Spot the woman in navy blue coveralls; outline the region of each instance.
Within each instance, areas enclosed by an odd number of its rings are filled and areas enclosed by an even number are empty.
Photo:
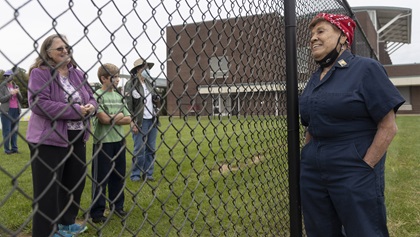
[[[375,60],[354,55],[348,49],[353,40],[355,22],[347,16],[321,13],[316,16],[310,25],[312,55],[320,67],[312,76],[300,98],[300,111],[302,124],[306,127],[305,144],[301,152],[301,176],[300,183],[302,207],[306,232],[309,237],[334,237],[338,236],[359,237],[389,236],[386,224],[386,213],[384,201],[384,167],[386,151],[397,131],[395,113],[405,101],[388,77],[382,65]]]

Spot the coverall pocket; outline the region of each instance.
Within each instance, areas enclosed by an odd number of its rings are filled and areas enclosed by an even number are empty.
[[[307,152],[308,148],[311,143],[312,140],[309,141],[309,142],[302,147],[301,152],[301,158],[302,160],[305,156],[306,157]]]
[[[353,142],[352,145],[352,146],[355,156],[354,156],[358,161],[363,166],[369,169],[369,170],[373,170],[373,168],[366,163],[363,159],[366,153],[369,146],[367,146],[363,144],[358,144]]]

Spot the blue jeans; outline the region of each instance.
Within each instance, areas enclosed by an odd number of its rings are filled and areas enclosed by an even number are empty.
[[[2,112],[1,115],[2,131],[4,146],[4,150],[6,153],[11,152],[16,152],[18,151],[17,140],[18,131],[19,119],[19,109],[17,108],[10,108],[8,113],[6,113]]]
[[[156,145],[157,132],[156,123],[156,119],[143,119],[142,126],[140,130],[137,134],[132,134],[134,145],[134,154],[132,168],[131,179],[136,177],[141,178],[142,174],[148,177],[152,177],[153,176]]]

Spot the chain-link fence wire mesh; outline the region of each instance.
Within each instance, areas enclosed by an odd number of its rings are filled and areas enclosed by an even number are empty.
[[[113,63],[121,69],[121,80],[117,88],[123,96],[133,96],[133,90],[125,91],[124,85],[130,81],[129,74],[135,60],[141,57],[155,64],[151,71],[153,88],[163,99],[157,134],[153,181],[142,179],[135,182],[130,179],[135,146],[131,133],[131,126],[125,126],[120,136],[125,141],[116,153],[126,152],[126,162],[123,191],[125,195],[124,209],[128,214],[122,217],[116,213],[115,201],[106,197],[105,223],[95,223],[89,218],[93,189],[100,187],[97,178],[90,172],[99,148],[91,144],[93,139],[105,139],[94,135],[90,129],[91,137],[86,144],[87,159],[84,163],[86,183],[78,209],[77,223],[88,226],[88,234],[107,236],[290,236],[288,173],[296,170],[288,171],[287,155],[286,90],[295,88],[286,88],[284,1],[226,1],[81,1],[1,1],[0,34],[0,68],[14,70],[14,80],[24,98],[21,102],[23,108],[28,106],[28,69],[40,52],[40,46],[46,37],[55,33],[67,35],[77,65],[94,92],[101,86],[96,75],[98,67],[106,63]],[[37,146],[33,147],[34,153],[30,155],[27,139],[27,119],[36,105],[36,100],[28,109],[23,109],[18,120],[3,112],[1,116],[18,125],[3,138],[0,145],[5,146],[13,136],[17,134],[19,153],[8,155],[2,152],[0,163],[1,190],[0,201],[0,236],[30,236],[34,212],[39,211],[33,197],[31,165],[37,157]],[[296,1],[298,91],[302,90],[310,75],[317,67],[310,56],[308,23],[319,12],[351,14],[345,1],[327,0],[315,1]],[[375,57],[362,32],[358,29],[355,35],[355,53],[365,56]],[[69,141],[69,154],[55,159],[74,159],[74,144]],[[74,189],[66,189],[70,197],[65,210],[72,201]],[[115,169],[115,157],[107,157],[111,164],[111,170]],[[54,75],[43,88],[48,88],[54,80]],[[45,117],[54,118],[41,108]],[[51,219],[51,224],[58,224],[58,219]],[[108,178],[113,174],[109,172],[104,176]],[[99,102],[102,95],[96,93]],[[39,91],[30,91],[36,96]]]

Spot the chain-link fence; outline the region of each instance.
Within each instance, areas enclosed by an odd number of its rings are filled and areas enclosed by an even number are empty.
[[[291,236],[292,228],[301,228],[290,221],[290,209],[299,210],[299,201],[290,203],[290,191],[297,188],[289,186],[289,175],[298,171],[289,167],[287,90],[301,91],[316,66],[310,56],[308,23],[318,13],[324,11],[352,15],[346,1],[289,1],[296,9],[286,9],[283,1],[229,1],[225,0],[209,1],[81,1],[11,1],[1,0],[0,5],[0,69],[14,71],[10,77],[2,76],[2,86],[8,86],[11,78],[15,89],[20,89],[22,111],[15,117],[3,110],[2,121],[9,120],[11,130],[3,127],[2,150],[0,162],[0,236],[30,236],[36,217],[49,221],[52,226],[63,223],[69,210],[76,206],[77,212],[76,223],[88,226],[87,235],[120,236]],[[34,69],[29,75],[29,69],[37,57],[54,59],[70,52],[82,74],[83,84],[67,89],[59,65],[47,64],[47,77]],[[297,78],[287,78],[286,57],[286,32],[284,12],[296,11],[296,32]],[[54,95],[54,89],[65,91],[66,98],[83,97],[88,82],[99,105],[96,116],[85,110],[84,103],[67,103],[55,116],[49,106],[61,102]],[[123,100],[109,100],[96,71],[106,63],[115,64],[120,70],[120,79],[116,89]],[[143,84],[139,97],[130,75],[135,61],[140,57],[155,64],[150,69],[150,88]],[[150,113],[152,119],[145,118],[140,125],[118,125],[115,116],[126,109],[137,123],[136,106]],[[69,47],[47,48],[47,55],[42,55],[42,43],[51,34],[65,34]],[[362,32],[358,30],[355,36],[354,52],[364,56],[375,57]],[[159,126],[147,104],[151,94],[161,96]],[[65,194],[56,199],[44,200],[53,187]],[[59,215],[54,218],[41,207],[49,201]],[[140,166],[144,150],[152,152],[152,162]],[[80,118],[66,118],[64,114],[75,108],[80,109]],[[76,126],[76,133],[58,129],[63,120],[67,127]],[[85,146],[77,145],[84,133],[91,135]],[[77,169],[71,170],[64,168],[71,161],[78,163]],[[97,135],[98,124],[103,124],[105,136]],[[107,105],[119,102],[119,107],[111,113]],[[81,176],[72,186],[62,181]],[[286,80],[297,80],[299,88],[293,88]],[[68,120],[84,121],[81,126],[69,124]],[[150,130],[144,131],[145,121],[151,121]],[[78,189],[82,191],[80,204],[76,194]],[[55,166],[44,166],[52,160],[56,160]],[[66,147],[60,146],[58,140],[67,141]],[[133,136],[133,129],[138,129],[140,136]],[[156,143],[154,148],[152,132],[155,131]],[[139,173],[132,172],[133,167],[138,167]],[[143,140],[145,136],[152,140],[148,143]],[[89,120],[93,122],[92,128],[87,126]],[[38,190],[43,184],[48,190]],[[105,210],[101,210],[101,205],[107,203]],[[107,140],[112,132],[114,140]],[[39,121],[51,121],[40,125]],[[101,196],[103,204],[97,204]],[[17,135],[17,144],[12,143]],[[85,148],[86,160],[82,157]],[[57,151],[50,147],[60,147]]]

